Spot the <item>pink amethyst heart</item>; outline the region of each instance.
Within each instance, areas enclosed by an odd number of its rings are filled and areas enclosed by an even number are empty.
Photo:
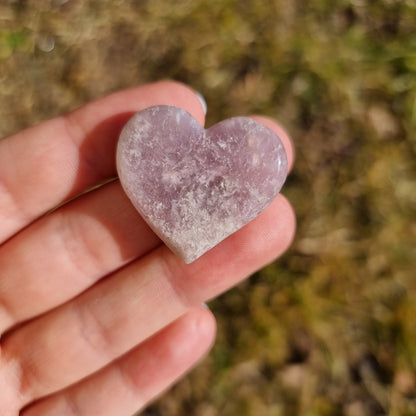
[[[235,117],[220,122],[205,130],[194,117],[183,109],[171,106],[160,105],[148,108],[134,115],[123,128],[119,139],[117,151],[117,167],[121,184],[132,203],[154,231],[172,251],[189,264],[253,219],[271,203],[281,189],[287,174],[287,157],[281,141],[274,132],[253,119],[245,117]]]

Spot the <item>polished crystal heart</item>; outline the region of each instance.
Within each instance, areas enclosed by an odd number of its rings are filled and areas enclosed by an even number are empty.
[[[117,167],[121,184],[132,203],[154,231],[170,249],[188,263],[193,261],[253,219],[271,203],[281,189],[287,174],[287,157],[283,146],[276,133],[252,119],[245,117],[236,117],[225,120],[205,130],[188,112],[180,108],[162,105],[147,108],[131,118],[121,132],[117,150]]]

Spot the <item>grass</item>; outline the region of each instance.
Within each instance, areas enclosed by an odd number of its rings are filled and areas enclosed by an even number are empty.
[[[210,356],[183,381],[145,412],[146,416],[211,415],[313,416],[416,415],[416,282],[415,278],[416,240],[416,134],[416,4],[410,0],[347,1],[313,0],[308,2],[223,0],[168,2],[160,0],[145,1],[11,0],[0,3],[0,136],[69,110],[93,98],[119,89],[161,78],[173,78],[190,84],[207,98],[209,124],[233,115],[261,113],[277,118],[291,133],[298,153],[295,168],[283,191],[297,211],[298,231],[293,247],[283,257],[210,304],[219,322],[218,340]]]

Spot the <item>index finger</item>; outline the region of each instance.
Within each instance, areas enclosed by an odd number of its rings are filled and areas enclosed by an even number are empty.
[[[136,112],[150,106],[161,104],[173,105],[183,108],[193,115],[200,123],[204,124],[204,113],[199,98],[188,86],[167,80],[119,92],[92,102],[68,114],[37,125],[0,141],[0,243],[4,241],[45,213],[70,198],[116,175],[115,160],[114,154],[119,132],[128,119]]]

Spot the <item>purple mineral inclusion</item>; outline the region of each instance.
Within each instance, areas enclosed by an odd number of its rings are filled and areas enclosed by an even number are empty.
[[[121,183],[127,195],[135,207],[154,231],[172,251],[189,264],[253,219],[269,205],[280,191],[287,174],[287,158],[282,142],[274,132],[253,119],[246,117],[236,117],[224,120],[205,130],[186,110],[171,106],[161,105],[147,108],[132,117],[121,132],[117,150],[117,167]]]

